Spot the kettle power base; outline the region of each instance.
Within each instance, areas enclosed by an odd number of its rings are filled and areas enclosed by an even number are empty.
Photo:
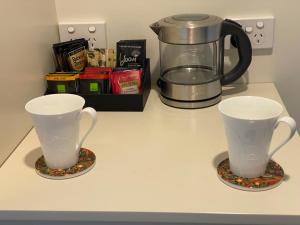
[[[213,98],[205,100],[197,101],[182,101],[174,100],[169,98],[163,97],[165,96],[160,95],[160,98],[163,103],[169,106],[175,107],[176,108],[191,109],[195,109],[208,107],[216,104],[220,102],[221,100],[221,95],[219,95]]]
[[[278,186],[281,184],[284,178],[284,171],[281,166],[272,160],[270,160],[267,166],[266,171],[264,175],[256,178],[244,178],[233,174],[230,169],[229,159],[228,158],[219,163],[217,168],[218,176],[221,181],[225,184],[233,188],[245,191],[256,192],[269,190]]]
[[[72,178],[82,175],[88,172],[94,167],[96,160],[96,155],[91,151],[85,148],[81,148],[79,154],[79,161],[73,166],[69,168],[65,169],[55,169],[49,168],[46,164],[44,157],[45,156],[42,156],[36,161],[35,166],[37,174],[45,178],[49,179],[60,180]]]

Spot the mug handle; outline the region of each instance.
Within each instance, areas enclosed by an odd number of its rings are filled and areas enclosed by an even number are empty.
[[[278,146],[269,154],[268,160],[270,160],[275,153],[283,146],[293,137],[296,132],[296,123],[294,119],[288,116],[284,116],[286,117],[279,118],[275,124],[273,129],[275,130],[281,122],[285,123],[289,126],[290,130],[289,136]]]
[[[95,125],[97,120],[97,114],[95,110],[96,109],[94,109],[90,107],[87,107],[82,110],[81,110],[80,114],[80,118],[84,112],[85,113],[89,114],[92,119],[92,122],[89,128],[78,144],[76,149],[79,150],[80,150],[83,143],[86,138],[90,132],[91,132]]]

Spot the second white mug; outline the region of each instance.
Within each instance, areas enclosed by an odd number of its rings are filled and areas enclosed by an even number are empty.
[[[246,178],[252,178],[262,176],[265,172],[267,164],[272,156],[285,144],[293,137],[296,131],[296,123],[293,118],[287,116],[279,118],[283,110],[282,106],[277,102],[273,100],[261,97],[251,96],[243,96],[239,97],[235,97],[224,100],[219,103],[218,107],[223,117],[226,136],[227,137],[230,167],[231,171],[236,175]],[[269,153],[269,149],[274,129],[276,129],[279,123],[286,123],[290,129],[288,136],[281,144]]]

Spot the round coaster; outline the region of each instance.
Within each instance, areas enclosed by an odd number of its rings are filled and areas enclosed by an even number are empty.
[[[256,192],[254,191],[263,191],[271,189],[276,187],[282,183],[284,176],[284,172],[281,166],[275,162],[271,160],[269,162],[267,166],[266,171],[264,175],[256,178],[244,178],[233,174],[230,170],[229,158],[228,160],[228,158],[219,163],[219,164],[217,168],[218,176],[222,182],[229,186],[240,190]]]
[[[36,161],[35,166],[37,174],[45,178],[58,180],[67,179],[79,176],[86,173],[91,170],[94,166],[95,164],[96,158],[95,154],[91,151],[87,149],[83,148],[81,148],[79,154],[79,159],[78,163],[71,167],[66,169],[54,169],[48,168],[45,161],[44,156],[42,156]]]

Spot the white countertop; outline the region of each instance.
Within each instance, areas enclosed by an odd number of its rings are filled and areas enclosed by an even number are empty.
[[[226,154],[226,141],[221,118],[216,106],[194,110],[185,110],[168,107],[160,102],[157,92],[151,91],[144,112],[98,112],[98,124],[84,144],[84,146],[94,151],[98,157],[95,167],[85,175],[67,180],[51,180],[40,177],[35,173],[34,166],[35,161],[41,154],[40,144],[33,129],[0,169],[0,222],[7,220],[93,221],[128,221],[151,222],[177,222],[249,224],[300,224],[300,154],[299,149],[300,143],[298,133],[274,158],[284,169],[288,179],[278,187],[268,191],[254,193],[236,190],[225,185],[217,178],[216,165]],[[248,89],[233,95],[254,95],[267,97],[282,102],[273,84],[265,83],[248,85]],[[281,141],[289,130],[283,124],[275,133],[272,146]],[[85,117],[82,122],[82,132],[90,122]]]

